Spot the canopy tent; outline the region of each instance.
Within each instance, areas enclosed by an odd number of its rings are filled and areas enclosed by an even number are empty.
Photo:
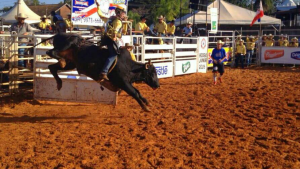
[[[207,15],[207,23],[210,24],[210,8],[219,8],[219,1],[220,3],[220,18],[219,23],[225,25],[250,25],[252,21],[256,14],[256,12],[251,11],[247,9],[240,7],[224,1],[222,0],[216,0],[208,6]],[[281,24],[281,20],[271,17],[264,15],[261,19],[261,24]],[[202,11],[200,11],[196,13],[195,18],[195,24],[205,24],[206,22],[206,12]],[[189,14],[186,15],[182,17],[181,18],[181,24],[185,24],[188,22],[192,22],[193,24],[193,15]],[[175,25],[180,25],[180,18],[179,18],[175,20]],[[257,21],[255,24],[259,24]]]
[[[35,13],[27,6],[23,0],[18,0],[19,2],[14,5],[12,9],[11,9],[0,17],[4,19],[4,24],[10,24],[16,22],[15,16],[16,16],[18,12],[18,7],[19,9],[19,13],[23,13],[23,14],[27,15],[28,18],[25,21],[25,22],[30,24],[32,23],[36,23],[40,22],[40,16]],[[19,8],[18,6],[19,3]]]

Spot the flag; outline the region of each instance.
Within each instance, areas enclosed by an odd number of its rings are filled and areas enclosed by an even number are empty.
[[[260,8],[257,10],[256,15],[253,20],[251,24],[249,25],[252,26],[258,19],[260,23],[260,18],[264,16],[263,8],[262,3],[262,1],[260,1]]]

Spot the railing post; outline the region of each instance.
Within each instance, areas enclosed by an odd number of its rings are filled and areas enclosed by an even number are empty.
[[[196,72],[200,71],[199,70],[199,57],[200,53],[199,55],[200,52],[199,51],[201,43],[200,45],[200,38],[202,37],[198,37],[197,39],[197,43],[196,56]]]
[[[176,59],[177,45],[177,38],[176,36],[173,40],[173,53],[172,51],[173,55],[172,59],[173,65],[173,73],[172,77],[175,77],[176,65]]]
[[[17,37],[15,33],[15,36],[12,36],[11,39],[12,42],[10,46],[9,47],[9,94],[10,96],[14,93],[18,91],[18,72],[18,43],[16,41]]]

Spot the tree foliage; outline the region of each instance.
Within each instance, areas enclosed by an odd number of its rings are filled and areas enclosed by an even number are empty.
[[[7,7],[2,7],[4,8],[0,9],[0,13],[5,13],[9,11],[11,8],[12,10],[12,6],[9,7],[5,6]]]
[[[38,0],[24,0],[24,2],[28,5],[36,5],[34,6],[39,5],[40,5],[40,1]]]
[[[140,17],[139,13],[133,11],[129,11],[128,13],[128,17],[134,21],[132,23],[133,29],[138,22],[139,22],[140,18]]]

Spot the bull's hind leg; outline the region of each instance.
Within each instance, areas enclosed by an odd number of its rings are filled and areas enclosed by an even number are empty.
[[[144,111],[149,112],[150,112],[150,110],[140,97],[139,91],[132,86],[132,85],[129,84],[125,86],[124,91],[130,95],[137,101]]]
[[[57,72],[59,70],[72,70],[76,67],[75,64],[71,63],[72,62],[67,63],[65,67],[63,68],[61,67],[59,62],[48,66],[49,69],[51,73],[54,77],[56,81],[57,85],[57,89],[60,90],[62,87],[62,81],[58,75]]]

